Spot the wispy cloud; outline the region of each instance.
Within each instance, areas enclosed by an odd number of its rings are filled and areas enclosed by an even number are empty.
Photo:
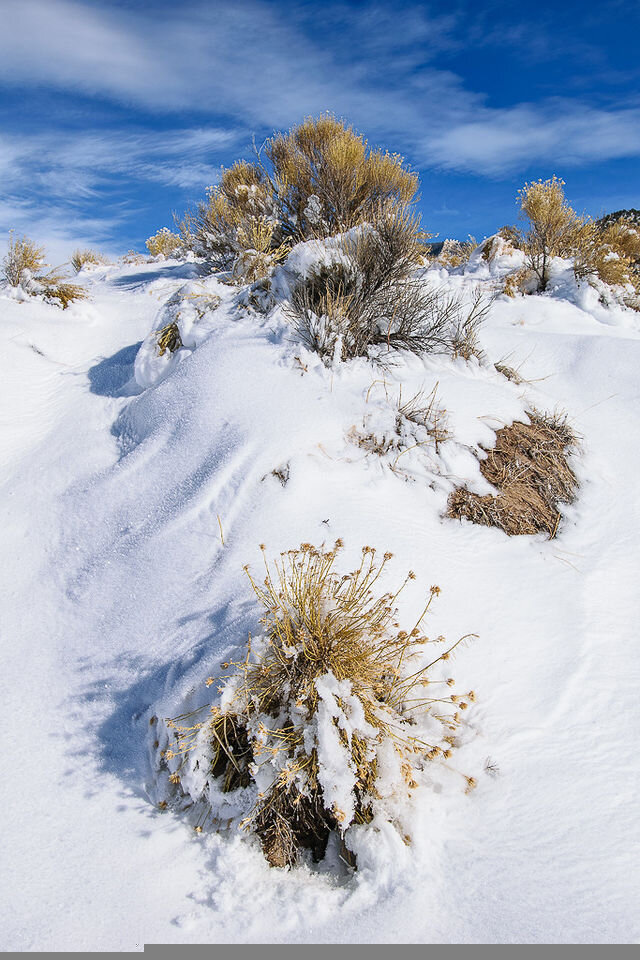
[[[640,106],[608,110],[561,99],[551,99],[535,105],[523,104],[500,110],[479,109],[471,116],[446,128],[423,142],[425,160],[443,168],[492,175],[503,174],[515,169],[531,167],[535,163],[577,165],[589,162],[640,155]]]
[[[437,16],[420,7],[333,4],[324,8],[259,2],[222,2],[177,8],[156,3],[154,9],[88,4],[73,0],[3,0],[5,28],[0,35],[0,78],[8,85],[35,83],[83,92],[170,113],[182,109],[226,117],[245,130],[286,126],[304,116],[330,109],[349,118],[370,134],[415,152],[416,159],[442,167],[490,174],[553,158],[572,163],[640,154],[637,108],[624,109],[565,98],[491,108],[483,91],[469,89],[455,73],[433,64],[441,53],[462,47],[472,35],[477,43],[497,43],[495,21],[482,27],[482,18],[467,26],[459,11]],[[173,137],[174,172],[158,157],[159,145],[145,142],[150,157],[146,175],[183,186],[200,182],[207,172],[201,143],[194,148],[201,157],[189,163],[190,146],[177,131],[165,135],[164,155]],[[122,162],[133,173],[145,170],[139,138],[122,139]],[[516,24],[505,26],[510,44],[545,45],[538,35]],[[98,163],[112,164],[97,141]],[[88,137],[78,146],[87,155],[92,147]],[[326,40],[330,23],[332,43]],[[70,167],[80,168],[69,156]]]

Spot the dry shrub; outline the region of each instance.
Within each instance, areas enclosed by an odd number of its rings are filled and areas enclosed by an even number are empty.
[[[381,803],[386,820],[390,794],[396,803],[418,786],[420,772],[430,760],[450,756],[461,714],[475,697],[472,691],[463,695],[449,695],[453,679],[434,679],[431,670],[449,658],[462,639],[449,648],[426,656],[425,646],[435,642],[423,635],[420,625],[439,587],[431,587],[423,614],[408,632],[397,628],[395,602],[413,572],[396,592],[377,595],[376,585],[392,554],[376,561],[375,550],[365,546],[358,569],[342,577],[333,567],[342,541],[337,541],[332,551],[319,550],[308,544],[282,554],[273,574],[265,560],[266,577],[260,584],[246,571],[263,610],[261,639],[250,641],[243,660],[222,666],[232,670],[222,681],[220,705],[212,706],[209,721],[185,725],[183,716],[167,723],[174,733],[176,744],[165,756],[183,763],[199,740],[207,742],[208,778],[223,795],[240,790],[245,811],[249,795],[254,804],[239,826],[259,836],[266,859],[275,867],[293,866],[301,849],[310,850],[316,862],[323,857],[332,830],[344,836],[352,825],[372,822]],[[464,777],[469,790],[476,780]]]
[[[640,294],[640,229],[632,222],[621,218],[603,226],[592,221],[586,222],[579,234],[574,255],[576,277],[597,278],[612,287],[628,288],[628,293]]]
[[[42,289],[34,292],[42,292],[44,296],[45,301],[55,303],[66,309],[73,301],[85,299],[89,296],[86,289],[79,285],[68,281],[60,274],[53,272],[37,279],[38,283]]]
[[[372,417],[365,416],[360,429],[354,426],[347,435],[348,439],[367,452],[382,457],[395,454],[391,468],[395,469],[397,462],[404,453],[428,443],[433,444],[437,454],[440,444],[450,436],[447,426],[447,411],[440,405],[437,392],[439,384],[437,382],[430,393],[426,396],[424,390],[420,390],[407,400],[403,402],[401,389],[395,404],[391,426],[385,425],[374,430]]]
[[[20,239],[16,238],[11,230],[9,238],[8,250],[3,260],[2,269],[2,275],[9,286],[18,287],[26,275],[30,278],[37,275],[45,265],[45,257],[44,248],[38,246],[28,238],[24,236]]]
[[[240,161],[222,172],[219,184],[209,189],[206,202],[199,203],[195,212],[187,212],[179,225],[183,245],[209,260],[219,269],[233,268],[237,278],[251,282],[267,275],[272,266],[284,258],[293,243],[314,237],[325,238],[366,222],[378,222],[386,209],[407,207],[416,198],[417,176],[404,167],[402,157],[370,149],[364,139],[335,118],[327,115],[315,119],[309,118],[286,133],[280,133],[267,140],[255,162]]]
[[[88,298],[87,291],[81,286],[68,281],[59,269],[52,270],[48,273],[41,272],[46,265],[44,261],[44,249],[25,237],[16,239],[11,231],[8,250],[3,262],[3,274],[6,281],[12,286],[21,286],[26,293],[32,296],[42,296],[46,302],[55,303],[65,310],[72,301]]]
[[[283,243],[278,227],[278,221],[272,185],[264,172],[257,164],[239,161],[223,171],[218,186],[209,188],[206,201],[199,203],[195,214],[187,213],[179,226],[183,243],[199,255],[208,257],[218,269],[230,267],[246,250],[255,249],[256,240],[260,251],[266,254],[272,248],[277,249]],[[267,250],[264,244],[268,236]]]
[[[475,523],[498,527],[509,535],[547,533],[551,539],[556,536],[561,516],[557,505],[574,501],[578,483],[568,461],[568,454],[577,444],[576,437],[564,419],[533,411],[528,413],[530,424],[517,421],[497,431],[495,447],[488,451],[488,457],[480,462],[482,476],[499,491],[498,495],[481,496],[464,488],[458,488],[449,497],[447,516],[455,518],[466,518]]]
[[[167,227],[163,227],[154,235],[148,238],[145,242],[151,256],[159,256],[170,257],[178,252],[182,246],[182,240],[180,236],[170,231]]]
[[[77,274],[84,266],[97,266],[107,264],[107,259],[99,253],[90,249],[78,249],[73,254],[70,262],[73,269]]]
[[[456,240],[448,239],[444,241],[442,249],[435,262],[447,267],[455,268],[463,265],[467,263],[472,252],[476,249],[477,245],[475,238],[470,236],[468,241],[462,242]]]
[[[640,288],[640,231],[636,223],[623,217],[595,222],[588,217],[579,215],[567,204],[563,189],[564,182],[555,176],[549,180],[526,184],[519,192],[521,214],[530,222],[526,233],[520,233],[513,228],[503,228],[502,234],[526,253],[528,270],[535,276],[537,290],[544,291],[548,286],[550,262],[553,257],[573,258],[575,278],[599,279],[611,287],[626,288],[620,299],[635,306]],[[505,292],[512,297],[517,289],[526,290],[528,277],[520,271],[512,279],[508,277],[505,282]]]
[[[523,267],[506,275],[503,280],[502,293],[512,298],[516,297],[519,294],[524,294],[528,292],[533,282],[536,287],[538,281],[529,267]]]
[[[118,259],[124,264],[131,265],[141,265],[150,262],[144,255],[132,249]]]
[[[183,345],[178,325],[174,320],[156,332],[158,351],[158,356],[163,356],[167,350],[171,353],[175,352]]]
[[[511,382],[519,385],[525,382],[523,378],[516,369],[508,365],[500,363],[494,363],[495,370]]]
[[[233,274],[241,283],[253,283],[267,278],[273,266],[283,261],[291,250],[287,243],[277,244],[274,239],[274,235],[276,228],[273,222],[256,220],[240,228],[238,232],[238,238],[244,249],[238,255],[233,266]]]
[[[316,118],[308,118],[285,134],[277,134],[266,142],[264,150],[272,169],[271,179],[277,199],[279,214],[285,234],[298,240],[335,235],[362,223],[375,221],[381,208],[408,205],[415,199],[418,183],[417,175],[404,167],[402,156],[370,149],[364,138],[329,114]]]
[[[484,297],[479,287],[473,294],[469,311],[460,311],[455,318],[451,328],[450,339],[450,348],[451,354],[454,359],[459,357],[469,362],[473,357],[481,363],[487,358],[480,344],[479,331],[491,307],[492,300]]]
[[[416,353],[452,350],[452,331],[457,324],[464,325],[462,300],[428,287],[418,278],[410,275],[421,259],[421,235],[417,219],[405,210],[389,210],[381,214],[375,228],[363,228],[343,238],[339,258],[332,265],[322,265],[298,283],[293,291],[287,313],[302,341],[328,362],[369,355],[371,348],[386,347],[386,352],[405,349]]]

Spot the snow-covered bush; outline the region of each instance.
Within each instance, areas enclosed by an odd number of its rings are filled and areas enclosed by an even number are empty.
[[[251,250],[261,252],[265,257],[272,249],[278,250],[282,244],[273,186],[265,173],[257,164],[239,161],[223,171],[218,185],[209,188],[206,201],[200,202],[195,212],[187,212],[179,225],[184,245],[198,255],[206,257],[218,268],[231,268],[243,254]]]
[[[182,246],[182,240],[180,236],[170,231],[167,227],[163,227],[154,235],[148,238],[145,242],[150,254],[155,257],[160,256],[165,257],[169,257],[176,253]]]
[[[414,200],[418,182],[417,176],[404,167],[402,157],[370,149],[363,138],[341,122],[327,115],[315,119],[309,118],[286,133],[280,133],[267,140],[256,162],[238,161],[222,172],[219,184],[209,189],[206,201],[199,203],[195,212],[187,212],[179,225],[184,245],[198,255],[208,258],[217,268],[232,269],[236,277],[250,282],[266,276],[273,266],[285,258],[292,244],[311,238],[324,238],[338,234],[365,222],[376,223],[389,211],[405,208]]]
[[[90,249],[77,249],[73,254],[70,261],[72,267],[77,274],[84,266],[98,266],[105,265],[108,261],[104,256],[97,252]]]
[[[21,297],[27,296],[40,297],[47,302],[56,304],[65,309],[72,301],[87,298],[87,292],[82,286],[69,282],[60,271],[53,270],[48,273],[41,272],[46,265],[44,261],[44,249],[25,237],[17,240],[11,232],[9,242],[8,251],[3,261],[2,274],[7,284],[15,289]]]
[[[35,276],[45,267],[45,255],[44,248],[38,246],[31,240],[24,236],[20,239],[16,238],[12,230],[9,237],[8,250],[2,262],[2,277],[10,287],[18,287],[26,274],[30,276]]]
[[[226,819],[259,837],[266,860],[273,866],[292,866],[302,848],[310,850],[315,860],[323,859],[330,833],[340,834],[347,857],[353,832],[358,825],[394,822],[404,798],[419,786],[424,768],[439,757],[449,758],[462,713],[475,698],[473,691],[463,695],[449,694],[453,679],[435,674],[461,640],[441,652],[427,653],[425,647],[432,643],[422,632],[421,623],[439,589],[432,586],[422,616],[407,630],[398,629],[395,606],[399,592],[414,575],[411,571],[398,591],[376,595],[375,587],[392,554],[377,562],[374,548],[364,547],[359,569],[342,576],[333,568],[342,541],[337,541],[332,551],[319,550],[307,544],[282,555],[274,576],[266,563],[266,578],[259,584],[246,569],[263,610],[261,635],[250,639],[244,658],[222,666],[230,671],[220,682],[220,697],[203,723],[181,717],[167,723],[169,742],[162,752],[169,789],[203,803],[215,819]],[[475,786],[474,778],[465,778],[467,790]]]
[[[321,249],[318,267],[305,272],[293,289],[285,310],[305,345],[316,352],[327,362],[372,355],[372,348],[379,353],[406,349],[415,353],[432,352],[449,352],[469,358],[476,350],[471,348],[472,332],[476,334],[485,309],[479,301],[467,311],[462,299],[427,284],[414,272],[421,262],[422,252],[421,235],[417,220],[404,209],[388,209],[373,226],[368,225],[353,229],[341,237],[337,247]]]

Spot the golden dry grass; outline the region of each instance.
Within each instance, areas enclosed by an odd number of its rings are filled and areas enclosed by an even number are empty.
[[[466,518],[478,524],[498,527],[509,535],[545,533],[551,538],[556,535],[561,518],[559,504],[573,502],[578,484],[577,479],[568,462],[568,453],[578,442],[565,420],[547,416],[534,411],[527,413],[531,423],[527,424],[518,421],[497,431],[495,447],[488,451],[488,457],[480,462],[481,474],[500,492],[496,495],[479,495],[464,488],[457,488],[449,497],[447,515],[453,518]]]
[[[145,244],[151,256],[161,256],[169,257],[177,251],[182,245],[182,240],[180,236],[172,232],[167,228],[163,227],[157,233],[146,240]]]
[[[175,321],[168,324],[156,332],[158,351],[158,356],[163,356],[167,350],[172,353],[178,350],[182,345],[182,341],[178,325]]]
[[[16,238],[12,230],[9,237],[8,250],[4,258],[2,266],[2,274],[7,283],[12,286],[19,286],[25,272],[35,277],[45,265],[45,257],[44,248],[39,246],[27,237]]]
[[[73,254],[70,261],[72,267],[77,274],[85,265],[92,266],[105,265],[108,261],[104,256],[97,252],[90,249],[77,249]]]
[[[221,681],[220,692],[227,692],[224,708],[213,706],[208,722],[185,725],[181,717],[168,722],[177,739],[171,757],[187,754],[205,726],[212,759],[210,771],[226,793],[251,784],[257,766],[272,764],[275,776],[269,789],[262,793],[241,826],[259,836],[266,859],[273,866],[292,866],[301,848],[310,849],[315,859],[322,859],[330,831],[344,832],[352,824],[370,822],[378,795],[376,750],[383,739],[391,742],[401,761],[401,793],[417,788],[417,774],[426,762],[450,756],[461,714],[476,695],[450,695],[451,678],[434,680],[428,675],[436,664],[447,660],[464,639],[427,657],[426,646],[445,642],[426,638],[420,626],[439,588],[431,586],[423,613],[407,632],[398,628],[395,604],[406,583],[416,577],[411,571],[397,591],[380,593],[378,583],[392,554],[378,561],[374,548],[364,547],[359,568],[342,576],[333,567],[342,544],[338,540],[332,550],[317,549],[309,544],[283,554],[272,570],[265,559],[265,577],[259,583],[245,567],[254,591],[263,608],[261,643],[249,641],[244,659],[223,665],[231,671]],[[322,697],[320,681],[347,682],[349,702],[357,701],[363,717],[349,735],[332,720],[356,778],[350,815],[325,799],[320,772],[323,759],[315,724]],[[416,718],[428,711],[440,732],[426,742],[416,734]],[[335,702],[343,712],[351,709],[339,695]],[[474,786],[473,778],[464,778],[468,790]]]

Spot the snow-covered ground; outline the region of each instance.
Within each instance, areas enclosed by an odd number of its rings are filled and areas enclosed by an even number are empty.
[[[3,949],[133,950],[148,942],[636,942],[640,937],[640,821],[638,817],[640,709],[639,605],[640,314],[599,304],[595,292],[558,278],[552,295],[496,299],[480,335],[487,362],[409,356],[384,369],[363,360],[326,367],[297,342],[280,311],[257,313],[235,288],[198,274],[198,265],[169,261],[82,271],[91,299],[63,310],[41,302],[0,298],[4,363],[1,396],[2,688],[5,773],[2,779]],[[459,689],[476,691],[462,745],[448,766],[434,762],[412,802],[410,846],[382,833],[353,877],[305,865],[289,871],[269,869],[254,838],[192,829],[187,819],[159,808],[149,719],[173,716],[187,703],[210,698],[203,682],[255,632],[259,610],[242,566],[261,564],[260,543],[271,557],[304,541],[330,544],[343,538],[346,571],[366,544],[394,553],[389,575],[397,584],[411,567],[417,576],[401,599],[406,622],[421,608],[431,583],[442,588],[425,627],[431,636],[479,634],[450,664]],[[582,485],[554,540],[515,536],[443,518],[448,492],[461,482],[487,493],[475,454],[530,406],[565,411],[583,443],[573,464]],[[399,401],[435,389],[450,439],[378,456],[357,443],[358,436],[384,433]],[[156,362],[146,336],[180,314],[183,349]],[[455,290],[492,284],[490,267],[475,258],[466,270],[430,272]],[[495,371],[498,360],[517,368],[526,381],[518,386]],[[462,773],[477,777],[478,788],[467,794]]]

